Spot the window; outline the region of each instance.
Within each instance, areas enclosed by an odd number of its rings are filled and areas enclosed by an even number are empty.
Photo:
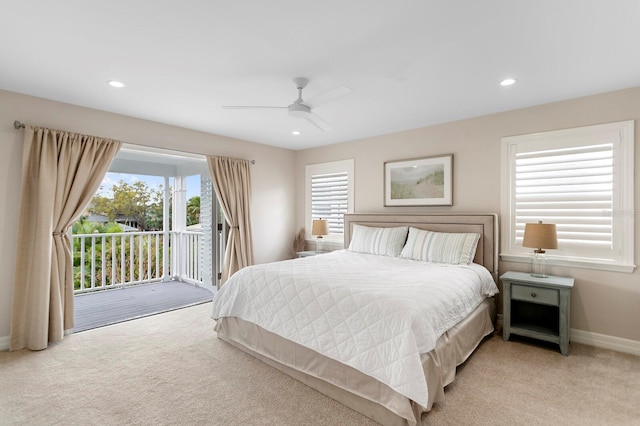
[[[354,159],[333,162],[306,165],[306,227],[308,233],[311,228],[312,219],[327,219],[330,235],[324,238],[329,241],[343,243],[344,225],[344,214],[353,212],[353,193]]]
[[[547,252],[550,264],[629,272],[634,270],[634,194],[633,189],[634,169],[634,121],[627,121],[565,130],[502,138],[502,216],[504,220],[501,259],[511,261],[528,261],[532,250],[522,247],[525,222],[556,223],[558,237],[558,249]]]

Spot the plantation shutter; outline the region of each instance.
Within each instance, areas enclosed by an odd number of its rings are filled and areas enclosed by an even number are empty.
[[[349,176],[347,172],[338,172],[327,174],[317,174],[311,176],[311,208],[312,218],[317,219],[327,219],[330,234],[344,234],[344,214],[348,212],[348,192]]]
[[[609,257],[613,246],[613,222],[612,217],[614,197],[614,147],[613,143],[599,143],[597,144],[522,152],[519,148],[515,158],[515,232],[516,244],[521,244],[526,222],[556,223],[559,247],[574,248],[586,255]]]
[[[522,246],[525,223],[539,222],[557,224],[558,248],[548,251],[550,264],[583,268],[627,272],[634,272],[634,223],[637,215],[634,205],[634,120],[626,121],[522,135],[502,138],[502,179],[501,210],[505,225],[503,234],[501,259],[508,261],[522,262],[531,256],[532,250]]]

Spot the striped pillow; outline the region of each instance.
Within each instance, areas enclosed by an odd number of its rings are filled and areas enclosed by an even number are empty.
[[[446,233],[423,230],[411,227],[409,233],[407,241],[400,255],[401,257],[437,263],[458,264],[469,264],[473,261],[480,236],[478,233]]]
[[[371,254],[393,256],[398,257],[407,238],[408,227],[397,227],[383,228],[371,227],[354,224],[353,233],[351,241],[348,250],[358,252]]]

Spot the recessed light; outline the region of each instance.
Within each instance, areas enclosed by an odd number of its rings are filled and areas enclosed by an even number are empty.
[[[296,130],[291,132],[293,133],[291,134],[296,135],[300,135],[301,133],[301,132]]]
[[[124,87],[125,85],[125,84],[119,81],[114,80],[110,80],[109,82],[108,80],[108,84],[113,87],[120,88]]]
[[[510,86],[516,83],[516,79],[512,78],[507,78],[503,80],[500,83],[501,86]]]

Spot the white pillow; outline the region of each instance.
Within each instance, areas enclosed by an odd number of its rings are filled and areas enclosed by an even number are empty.
[[[400,255],[402,257],[431,262],[453,264],[469,264],[473,261],[480,236],[478,233],[448,233],[427,231],[411,227],[409,230],[407,241]]]
[[[358,252],[371,254],[393,256],[397,257],[400,253],[407,237],[408,227],[391,227],[385,228],[371,227],[354,224],[352,238],[348,250]]]

